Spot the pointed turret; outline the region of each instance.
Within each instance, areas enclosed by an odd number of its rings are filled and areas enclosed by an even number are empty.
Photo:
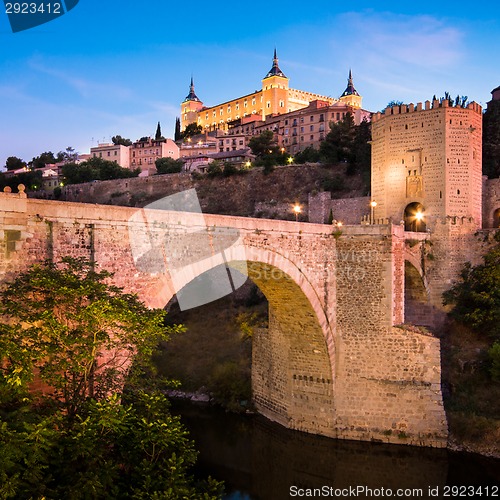
[[[345,90],[341,96],[342,97],[349,96],[347,95],[352,95],[359,96],[360,95],[356,90],[353,83],[352,73],[351,68],[349,71],[348,84]]]
[[[346,104],[356,107],[361,107],[362,98],[358,92],[355,88],[353,82],[352,72],[350,68],[349,72],[348,81],[347,87],[340,97],[340,100]]]
[[[279,76],[285,78],[287,78],[285,74],[283,73],[279,67],[276,48],[274,50],[273,65],[271,69],[264,78],[268,78],[274,76]]]
[[[190,86],[190,90],[188,95],[185,99],[184,102],[189,101],[196,101],[200,102],[200,99],[196,96],[195,91],[193,79],[193,77],[191,77]]]

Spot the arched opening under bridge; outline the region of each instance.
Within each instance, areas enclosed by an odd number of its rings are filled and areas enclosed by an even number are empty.
[[[327,340],[317,315],[307,295],[311,292],[305,280],[299,285],[291,276],[275,265],[255,261],[228,263],[231,268],[244,271],[245,266],[249,280],[255,284],[268,301],[268,319],[265,325],[261,321],[252,329],[251,352],[251,378],[252,402],[257,411],[268,418],[290,428],[321,434],[331,435],[334,421],[334,375]],[[205,345],[213,338],[224,350],[227,346],[234,351],[234,345],[227,343],[214,331],[207,330],[203,339]],[[211,314],[210,303],[190,310],[190,315]],[[186,284],[186,288],[202,282],[204,273]],[[231,360],[221,352],[221,357],[228,366]],[[202,356],[198,345],[193,345],[192,349]],[[206,325],[214,328],[213,322],[207,320]],[[189,350],[189,342],[182,349]],[[218,304],[213,304],[213,310],[217,310]],[[214,325],[223,329],[225,325]],[[238,289],[232,294],[237,296]],[[176,356],[183,356],[178,351]]]

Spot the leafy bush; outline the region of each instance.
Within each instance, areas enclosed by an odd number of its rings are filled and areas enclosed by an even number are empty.
[[[232,411],[241,411],[243,408],[241,403],[244,401],[248,402],[251,398],[251,383],[248,376],[239,364],[233,361],[227,361],[215,367],[211,375],[209,382],[209,388],[217,402],[223,403],[225,407]]]
[[[488,351],[488,355],[491,361],[490,372],[492,379],[497,382],[500,382],[500,342],[495,342]]]
[[[77,499],[100,498],[120,499],[125,498],[219,498],[221,484],[212,480],[196,485],[190,471],[196,460],[196,451],[179,419],[170,414],[168,402],[162,394],[148,395],[139,393],[134,399],[133,404],[121,404],[118,395],[99,402],[90,400],[83,411],[73,420],[63,413],[42,414],[33,409],[19,409],[15,418],[0,422],[0,452],[2,459],[0,466],[0,498],[68,498]]]
[[[319,162],[321,156],[319,151],[311,146],[308,146],[303,150],[297,153],[294,158],[294,162],[297,164],[303,164],[307,162],[316,163],[314,162]]]
[[[196,452],[178,418],[171,416],[167,400],[162,394],[142,394],[143,376],[155,371],[151,359],[160,339],[165,340],[180,328],[163,326],[164,310],[150,310],[135,297],[109,284],[110,272],[95,270],[95,265],[80,259],[66,258],[58,265],[49,262],[31,268],[5,287],[0,296],[0,452],[0,498],[68,498],[77,499],[100,498],[166,498],[219,499],[221,485],[211,480],[202,485],[196,485],[189,472],[196,459]],[[36,394],[32,381],[44,387],[44,395]],[[128,373],[126,403],[122,403],[126,371]],[[131,370],[130,365],[132,355],[135,359]]]
[[[155,161],[155,165],[157,170],[157,174],[161,174],[180,173],[182,170],[184,163],[181,159],[176,160],[172,158],[159,158]]]
[[[450,304],[454,306],[450,314],[457,320],[494,339],[500,339],[500,244],[498,244],[484,256],[484,263],[474,267],[467,263],[461,273],[461,280],[455,284],[452,288],[443,294],[444,304]],[[499,241],[500,231],[494,237]]]
[[[343,191],[346,185],[345,180],[343,176],[339,175],[332,176],[327,174],[321,178],[320,183],[320,187],[323,191],[336,192]]]
[[[211,162],[207,168],[207,175],[210,177],[214,177],[222,175],[223,170],[223,166],[221,162],[216,160],[216,161]]]
[[[229,162],[225,162],[224,165],[223,171],[223,175],[224,177],[228,177],[238,173],[238,169],[234,163]]]

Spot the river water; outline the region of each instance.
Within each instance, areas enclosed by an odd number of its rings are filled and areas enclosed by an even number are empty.
[[[258,415],[241,415],[229,414],[218,408],[177,401],[173,404],[173,412],[181,415],[182,420],[190,431],[200,453],[196,474],[203,476],[210,475],[226,483],[225,500],[279,500],[293,498],[308,498],[323,492],[322,498],[389,498],[391,492],[393,497],[412,498],[430,498],[473,497],[482,492],[481,498],[500,498],[500,461],[462,453],[454,453],[446,450],[329,439],[286,429]]]

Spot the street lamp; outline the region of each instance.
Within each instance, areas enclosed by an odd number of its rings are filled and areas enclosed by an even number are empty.
[[[289,165],[290,164],[293,162],[293,158],[291,155],[287,160]]]
[[[373,224],[374,224],[374,210],[377,205],[377,202],[375,201],[371,201],[370,204],[371,210],[370,223]]]
[[[420,230],[420,225],[423,219],[424,215],[424,213],[420,211],[417,211],[415,214],[415,229],[418,233]]]
[[[301,206],[299,204],[295,204],[297,205],[294,205],[293,210],[295,214],[296,222],[298,222],[298,217],[301,212]]]

